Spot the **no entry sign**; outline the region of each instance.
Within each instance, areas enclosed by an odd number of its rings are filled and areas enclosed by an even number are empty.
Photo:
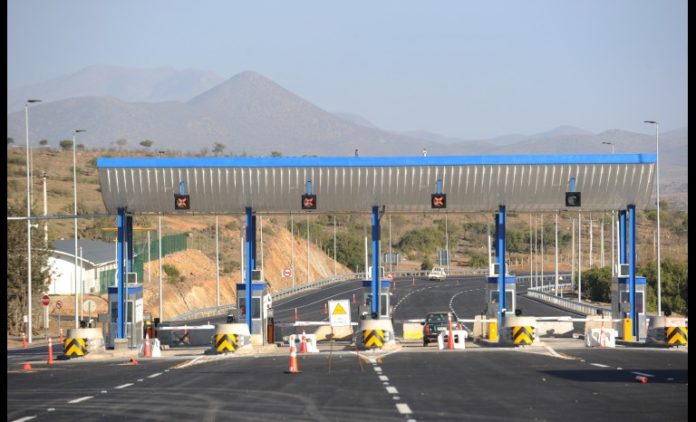
[[[42,302],[43,306],[48,306],[50,302],[50,298],[47,293],[42,296]]]

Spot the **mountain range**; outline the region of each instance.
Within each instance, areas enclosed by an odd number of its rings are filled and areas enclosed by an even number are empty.
[[[613,142],[616,153],[655,152],[655,136],[614,129],[595,134],[572,126],[560,126],[547,132],[530,135],[512,134],[489,139],[459,139],[421,130],[400,133],[381,129],[367,119],[353,112],[329,112],[300,97],[260,74],[252,71],[245,71],[225,80],[213,73],[199,70],[176,71],[168,68],[136,69],[99,65],[41,84],[10,91],[8,95],[8,137],[24,140],[25,121],[23,107],[16,99],[41,98],[43,102],[30,106],[30,136],[34,145],[42,138],[56,146],[61,139],[71,139],[73,129],[85,129],[77,141],[91,148],[112,148],[118,139],[125,139],[129,148],[137,147],[142,140],[152,140],[154,149],[193,151],[212,148],[214,143],[223,143],[227,154],[267,156],[274,150],[288,156],[352,156],[357,148],[361,156],[420,155],[425,148],[429,155],[548,154],[577,154],[610,153],[612,147],[601,142]],[[683,192],[687,189],[687,159],[688,127],[660,134],[660,184],[671,190]]]

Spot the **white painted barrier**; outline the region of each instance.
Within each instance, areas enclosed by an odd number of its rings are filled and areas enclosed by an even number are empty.
[[[454,349],[465,349],[465,340],[468,334],[465,330],[452,330],[452,333],[454,341]],[[445,348],[444,341],[444,336],[448,331],[441,331],[438,336],[438,346],[441,351]]]
[[[615,340],[619,332],[615,329],[609,328],[591,328],[589,331],[590,336],[586,336],[586,347],[604,347],[615,348]]]
[[[308,353],[320,353],[317,346],[317,342],[316,335],[312,334],[304,334],[305,339]],[[303,334],[299,334],[295,335],[291,335],[291,339],[294,336],[295,347],[297,351],[299,351]],[[289,340],[292,341],[294,340]]]

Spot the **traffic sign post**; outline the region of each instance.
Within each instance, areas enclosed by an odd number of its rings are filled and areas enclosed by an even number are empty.
[[[288,267],[282,271],[282,276],[286,278],[288,278],[292,276],[292,269]]]
[[[332,327],[350,326],[351,322],[350,313],[350,300],[329,300],[329,309],[330,323]]]
[[[50,303],[50,298],[47,293],[42,296],[42,304],[44,307],[44,321],[45,333],[45,337],[48,338],[49,321],[49,317],[48,306]]]
[[[58,320],[58,324],[59,332],[61,329],[61,323],[60,325],[61,320],[62,306],[62,302],[59,300],[58,299],[55,306],[59,311]]]
[[[42,305],[47,308],[50,302],[50,296],[49,298],[48,294],[44,294],[42,298]]]

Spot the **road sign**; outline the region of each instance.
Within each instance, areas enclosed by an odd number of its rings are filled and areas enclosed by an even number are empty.
[[[347,300],[329,300],[329,309],[330,323],[332,327],[349,326],[351,322],[350,313],[350,300],[346,299]]]
[[[317,208],[316,195],[308,194],[303,194],[302,197],[301,205],[303,210],[314,210]]]
[[[289,268],[285,268],[282,272],[283,277],[284,277],[288,278],[292,276],[292,269],[288,267]]]
[[[55,305],[57,309],[61,309],[62,307],[62,303],[59,299],[56,303],[56,305]]]
[[[90,314],[96,310],[96,303],[92,300],[85,300],[83,304],[83,311],[90,313]]]
[[[42,305],[44,306],[48,306],[50,302],[50,298],[47,293],[42,296]]]

